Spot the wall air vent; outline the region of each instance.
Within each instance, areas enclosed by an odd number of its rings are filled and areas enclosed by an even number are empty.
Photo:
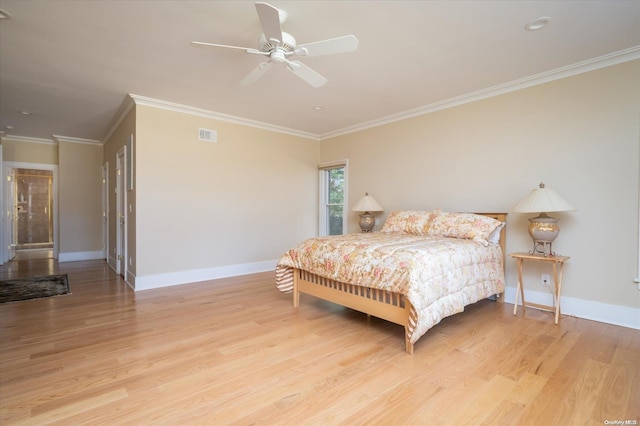
[[[199,128],[199,139],[203,141],[212,142],[217,142],[217,131],[209,129],[201,128]]]

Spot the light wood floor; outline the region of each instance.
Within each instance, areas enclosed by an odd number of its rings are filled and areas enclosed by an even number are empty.
[[[565,316],[556,327],[552,314],[530,309],[514,318],[511,305],[483,301],[433,327],[416,345],[413,357],[404,352],[403,328],[303,295],[298,312],[291,307],[291,296],[276,291],[272,272],[134,293],[101,261],[56,263],[52,260],[29,260],[0,266],[0,279],[33,274],[68,273],[72,294],[46,299],[0,304],[0,424],[110,424],[183,424],[348,425],[371,424],[394,425],[603,425],[607,421],[640,421],[640,331]]]

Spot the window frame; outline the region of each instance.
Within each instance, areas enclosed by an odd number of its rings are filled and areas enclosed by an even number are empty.
[[[343,197],[342,212],[343,216],[342,229],[342,235],[347,232],[348,180],[348,160],[344,159],[335,161],[321,163],[318,165],[319,175],[319,185],[318,234],[320,236],[325,236],[329,235],[329,229],[328,206],[333,204],[328,204],[328,172],[331,170],[344,168],[343,193]]]

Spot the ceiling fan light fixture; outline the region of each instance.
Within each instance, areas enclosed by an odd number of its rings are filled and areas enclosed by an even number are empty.
[[[547,16],[542,16],[544,17],[539,17],[528,22],[525,26],[525,30],[530,31],[535,31],[539,30],[548,26],[552,18]]]
[[[270,57],[272,62],[279,63],[284,63],[285,61],[285,55],[284,51],[278,48],[272,52]]]

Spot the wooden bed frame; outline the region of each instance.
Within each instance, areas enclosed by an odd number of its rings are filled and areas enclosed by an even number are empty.
[[[391,322],[405,327],[405,351],[412,355],[414,343],[409,342],[412,329],[411,325],[416,323],[416,318],[411,317],[415,314],[409,301],[401,294],[378,289],[348,284],[322,277],[301,269],[293,269],[293,307],[299,308],[300,293],[308,294]],[[506,226],[503,225],[500,236],[500,244],[503,254],[502,265],[504,269],[506,252]],[[502,222],[506,222],[507,213],[476,213],[496,219]],[[503,294],[497,294],[497,301],[504,302]]]

